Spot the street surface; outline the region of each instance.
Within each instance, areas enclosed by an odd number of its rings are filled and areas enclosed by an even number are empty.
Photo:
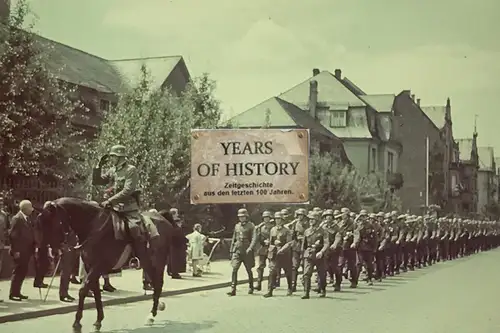
[[[28,300],[20,302],[15,302],[8,300],[8,296],[10,285],[10,280],[6,280],[0,281],[0,299],[4,300],[0,305],[0,322],[3,317],[23,313],[76,305],[76,302],[66,303],[59,301],[59,295],[58,291],[59,281],[59,277],[56,276],[45,303],[40,298],[39,289],[33,287],[33,278],[26,279],[23,284],[22,293],[30,298]],[[231,266],[228,260],[211,262],[211,272],[206,274],[199,278],[193,278],[190,273],[182,274],[184,279],[178,280],[172,279],[166,275],[164,287],[164,291],[183,290],[221,283],[228,282],[230,279]],[[112,293],[103,292],[103,300],[110,300],[120,298],[128,298],[143,295],[142,284],[142,270],[124,270],[121,277],[111,277],[111,282],[118,290]],[[70,284],[69,294],[77,299],[80,285]],[[93,298],[87,298],[85,303],[93,303]],[[44,282],[48,284],[52,278],[46,277]],[[42,289],[42,299],[48,289]]]
[[[300,300],[300,294],[286,298],[284,289],[276,290],[276,297],[268,299],[261,298],[262,292],[251,295],[246,294],[246,286],[238,286],[239,295],[231,298],[224,294],[229,290],[223,289],[187,294],[163,299],[167,304],[167,311],[159,313],[156,323],[151,327],[143,326],[151,305],[150,301],[104,308],[106,317],[101,332],[146,333],[166,332],[187,333],[253,333],[257,332],[290,333],[327,333],[335,331],[369,333],[389,333],[393,332],[416,333],[500,333],[500,289],[497,284],[500,279],[500,249],[449,262],[442,263],[387,279],[371,287],[360,283],[359,289],[351,290],[346,287],[342,293],[334,294],[330,291],[328,298],[320,299],[315,296],[308,300]],[[17,333],[35,332],[54,333],[70,332],[74,314],[68,314],[10,323],[2,324],[2,332]],[[84,313],[83,332],[91,332],[96,315],[95,310],[88,310]],[[239,276],[244,277],[243,268]]]

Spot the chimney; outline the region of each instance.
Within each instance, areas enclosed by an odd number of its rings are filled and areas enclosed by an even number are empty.
[[[420,106],[420,102],[421,100],[419,97],[416,101],[416,103],[419,107]]]
[[[319,74],[320,72],[321,71],[317,68],[314,68],[313,71],[313,76],[315,76]]]
[[[414,102],[415,100],[415,94],[411,94],[411,98]]]
[[[318,96],[318,82],[315,80],[311,80],[313,81],[310,81],[309,104],[309,111],[311,116],[315,119],[317,119],[317,112],[316,112]]]
[[[336,78],[339,80],[341,80],[342,73],[341,69],[335,69],[334,73]]]
[[[0,0],[0,22],[5,21],[9,18],[10,14],[10,12],[11,0]]]

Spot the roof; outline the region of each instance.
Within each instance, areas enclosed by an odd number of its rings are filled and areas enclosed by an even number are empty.
[[[444,106],[423,106],[425,107],[420,107],[421,109],[431,120],[439,129],[442,129],[445,125],[446,107]]]
[[[393,108],[394,101],[396,96],[393,94],[375,94],[373,95],[360,95],[359,98],[363,100],[365,103],[369,105],[374,109],[379,112],[392,112]]]
[[[248,127],[266,127],[264,126],[276,127],[283,126],[281,127],[297,126],[310,129],[312,131],[327,137],[331,139],[340,140],[340,139],[314,119],[306,112],[294,105],[276,97],[271,97],[271,98],[231,118],[229,122],[233,123],[235,126]],[[269,123],[266,123],[266,111],[268,114]]]
[[[327,71],[322,71],[313,78],[318,82],[318,104],[327,105],[335,108],[336,106],[359,107],[366,107],[365,103],[353,93],[340,81],[331,73]],[[279,98],[295,105],[302,109],[308,109],[310,86],[311,77],[307,79],[278,96]]]
[[[495,160],[494,155],[494,148],[492,147],[478,147],[479,163],[479,170],[482,171],[495,171],[494,168],[494,164]]]
[[[122,82],[118,72],[107,60],[72,47],[34,34],[36,40],[50,48],[46,62],[47,69],[55,75],[59,79],[63,81],[86,87],[107,93],[116,93],[121,91],[122,87]]]
[[[458,145],[459,149],[460,156],[460,160],[465,161],[470,161],[471,159],[471,155],[473,147],[473,139],[471,138],[467,138],[463,139],[457,139],[455,140]]]
[[[157,81],[161,81],[159,76],[164,75],[163,81],[165,81],[177,63],[183,61],[181,56],[171,56],[151,58],[121,60],[119,61],[111,61],[44,37],[39,35],[33,34],[35,40],[45,46],[48,51],[48,53],[45,63],[47,69],[59,79],[66,82],[90,88],[105,93],[119,93],[128,88],[128,84],[131,80],[130,78],[134,68],[140,69],[140,64],[145,63],[151,72],[153,77],[158,77]],[[4,32],[5,25],[0,24],[0,32]]]
[[[345,76],[342,80],[342,82],[350,91],[359,96],[360,95],[366,95],[366,93],[358,86],[353,82],[346,77]]]
[[[148,70],[153,86],[156,88],[162,87],[165,82],[174,69],[182,60],[182,56],[163,56],[159,57],[140,58],[117,60],[109,60],[109,62],[119,74],[122,81],[126,88],[131,88],[139,82],[141,75],[141,68],[144,64]]]

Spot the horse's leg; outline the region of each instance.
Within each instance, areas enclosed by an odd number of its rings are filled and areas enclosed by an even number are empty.
[[[102,322],[104,318],[104,314],[103,307],[101,290],[99,284],[99,278],[97,278],[92,286],[92,291],[93,289],[95,303],[96,305],[97,317],[96,321],[93,326],[94,326],[94,331],[99,332],[102,326]]]
[[[80,333],[82,328],[81,321],[81,320],[83,316],[83,311],[84,303],[85,299],[88,294],[90,281],[89,279],[89,275],[87,275],[84,281],[82,281],[83,284],[79,291],[79,297],[76,314],[75,315],[75,319],[73,325],[73,331],[76,333]]]

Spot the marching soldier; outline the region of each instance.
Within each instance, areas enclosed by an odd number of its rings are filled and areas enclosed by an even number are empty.
[[[350,274],[350,279],[351,283],[350,288],[356,288],[358,284],[358,276],[359,276],[357,268],[357,249],[360,237],[359,230],[350,216],[351,215],[349,209],[345,207],[341,209],[342,218],[340,228],[343,239],[343,248],[342,255],[340,259],[340,263],[341,269],[347,268],[346,275],[346,279]]]
[[[262,283],[264,274],[264,270],[266,266],[266,261],[268,258],[269,238],[271,229],[273,228],[273,224],[271,221],[271,212],[267,211],[263,211],[262,216],[263,222],[256,227],[256,231],[257,243],[261,244],[257,253],[258,257],[257,275],[257,284],[254,289],[260,291],[262,287]],[[281,219],[281,214],[279,214],[279,215]]]
[[[330,246],[327,253],[326,260],[328,273],[334,277],[334,291],[339,292],[341,289],[342,273],[342,269],[340,265],[340,259],[342,252],[342,235],[338,223],[341,216],[339,211],[332,211],[328,209],[323,213],[327,218],[324,228],[328,236],[328,239]],[[330,221],[328,217],[330,214],[334,215],[332,220]]]
[[[377,248],[375,255],[375,265],[376,263],[375,272],[375,276],[380,282],[384,277],[385,279],[387,263],[388,249],[390,245],[390,233],[388,229],[387,222],[388,222],[385,218],[385,214],[382,212],[377,213],[375,218],[376,222],[374,225],[378,241]]]
[[[360,268],[365,265],[367,276],[367,281],[369,285],[373,285],[373,278],[374,266],[373,268],[374,255],[378,241],[376,233],[373,225],[371,222],[366,210],[362,210],[358,215],[359,227],[359,243],[358,252],[360,260]],[[358,281],[359,279],[360,269],[358,269]],[[372,216],[373,219],[375,216]]]
[[[292,270],[291,249],[293,242],[292,233],[289,229],[284,227],[283,223],[282,212],[276,212],[274,216],[276,226],[271,228],[268,241],[269,246],[268,251],[269,266],[270,272],[268,282],[268,292],[263,296],[268,298],[273,296],[273,292],[276,280],[277,280],[282,269],[284,270],[288,286],[287,295],[290,296],[293,292]]]
[[[248,275],[249,285],[249,294],[253,294],[254,289],[253,282],[253,276],[252,269],[255,265],[254,249],[256,244],[256,233],[254,224],[248,220],[249,215],[247,209],[243,208],[238,210],[238,217],[239,221],[236,225],[234,229],[230,250],[232,270],[231,285],[231,290],[226,294],[229,296],[236,296],[236,291],[238,271],[242,264],[243,264]]]
[[[311,212],[308,216],[310,226],[304,233],[304,238],[302,244],[302,248],[304,260],[304,272],[303,276],[305,288],[305,292],[301,299],[309,299],[311,288],[313,270],[316,266],[319,281],[320,297],[326,297],[326,275],[325,258],[326,252],[329,248],[328,237],[323,228],[319,224],[319,217],[317,212]]]
[[[289,224],[285,226],[292,231],[294,242],[292,246],[292,291],[296,293],[298,273],[299,269],[302,265],[302,256],[301,247],[305,231],[308,227],[308,223],[306,215],[306,209],[301,208],[296,211],[296,219]]]

